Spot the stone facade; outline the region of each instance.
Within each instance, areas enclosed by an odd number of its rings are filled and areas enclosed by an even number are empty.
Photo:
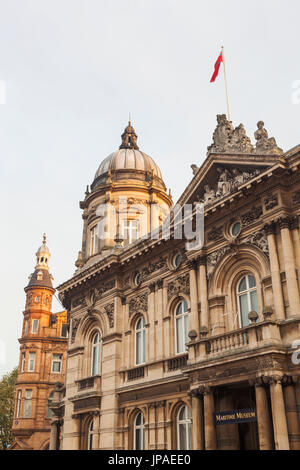
[[[62,449],[183,449],[300,449],[300,366],[295,359],[294,341],[300,339],[300,246],[298,221],[300,212],[300,145],[285,154],[278,148],[274,139],[269,139],[261,121],[255,136],[258,145],[254,148],[241,125],[235,130],[225,117],[219,117],[214,141],[202,166],[194,168],[194,176],[178,201],[181,206],[204,201],[205,243],[201,249],[186,252],[185,241],[172,238],[142,239],[128,246],[120,246],[105,252],[100,250],[93,264],[88,257],[88,245],[74,276],[57,289],[71,320],[68,350],[68,365],[64,387],[57,387],[53,404],[52,435],[52,449],[56,448],[59,432]],[[246,409],[255,410],[257,419],[252,422],[236,422],[219,426],[214,421],[214,414]],[[100,368],[93,374],[94,362],[98,332],[101,338]],[[183,330],[187,347],[182,348],[179,337]],[[87,225],[84,225],[84,241],[88,240]],[[92,192],[87,198],[97,198],[97,193]]]

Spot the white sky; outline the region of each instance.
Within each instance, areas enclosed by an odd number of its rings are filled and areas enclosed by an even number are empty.
[[[270,136],[275,136],[279,145],[286,150],[300,143],[299,128],[300,104],[292,104],[293,83],[300,78],[299,18],[300,14],[300,0],[203,1],[191,0],[0,0],[0,103],[6,88],[6,104],[0,104],[0,155],[1,161],[0,184],[2,211],[0,287],[0,376],[18,363],[19,345],[25,297],[23,289],[34,267],[36,250],[41,243],[43,231],[48,234],[48,245],[52,252],[51,269],[56,286],[71,276],[75,269],[74,262],[81,247],[82,218],[78,203],[83,198],[86,185],[91,183],[99,163],[120,145],[120,136],[127,123],[129,111],[138,136],[140,148],[154,158],[161,168],[166,183],[176,200],[192,178],[191,163],[200,165],[203,161],[215,127],[216,114],[226,112],[223,75],[213,85],[209,83],[221,45],[225,46],[232,116],[235,126],[242,122],[251,138],[258,120],[264,120]]]

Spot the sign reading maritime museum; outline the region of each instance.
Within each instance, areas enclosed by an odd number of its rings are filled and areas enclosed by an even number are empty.
[[[257,416],[256,409],[243,409],[241,410],[235,410],[227,412],[224,412],[214,413],[214,417],[215,425],[220,425],[238,423],[253,422],[257,421]]]

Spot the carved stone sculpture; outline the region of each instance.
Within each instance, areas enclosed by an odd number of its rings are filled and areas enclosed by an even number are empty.
[[[254,136],[256,140],[256,147],[254,152],[257,154],[274,154],[281,155],[284,151],[278,147],[275,138],[270,138],[269,139],[267,130],[264,127],[264,122],[260,120],[257,124],[258,129],[257,130],[254,134]]]
[[[197,165],[193,164],[192,163],[191,167],[193,171],[193,173],[194,177],[197,173],[199,169],[199,167]]]
[[[230,141],[233,131],[233,127],[231,122],[227,120],[226,115],[217,115],[217,123],[218,123],[213,135],[213,144],[208,148],[208,152],[222,153],[226,153],[228,150]]]
[[[250,138],[246,135],[246,132],[243,124],[240,124],[239,126],[235,128],[232,134],[229,145],[229,150],[234,153],[246,153],[251,154],[253,151],[253,146],[252,146]]]

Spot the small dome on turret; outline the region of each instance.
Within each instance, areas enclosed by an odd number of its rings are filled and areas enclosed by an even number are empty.
[[[46,244],[46,234],[43,234],[43,243],[39,248],[36,253],[36,264],[34,273],[29,276],[29,282],[26,288],[36,286],[44,287],[53,288],[52,282],[53,278],[49,271],[49,260],[51,255],[49,249]]]

